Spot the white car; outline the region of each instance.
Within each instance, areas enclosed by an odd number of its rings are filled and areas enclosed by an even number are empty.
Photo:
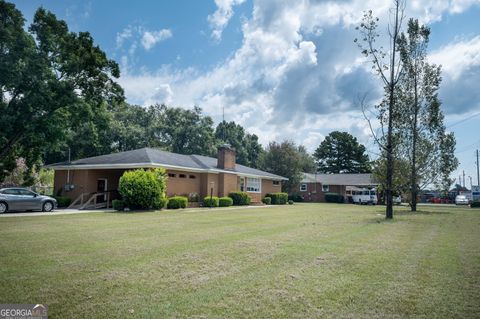
[[[458,205],[468,205],[469,203],[469,199],[464,195],[457,195],[455,199],[455,204]]]
[[[400,205],[402,204],[402,200],[401,196],[393,196],[392,201],[393,199],[393,204],[396,205]]]

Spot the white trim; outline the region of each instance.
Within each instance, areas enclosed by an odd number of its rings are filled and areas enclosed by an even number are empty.
[[[300,186],[300,192],[306,192],[308,189],[307,183],[302,183]],[[303,189],[304,188],[306,189]]]
[[[76,170],[99,169],[122,169],[145,168],[162,168],[175,170],[179,170],[188,172],[207,173],[212,173],[216,174],[223,173],[233,174],[239,176],[249,177],[254,178],[259,178],[273,180],[288,180],[288,178],[280,177],[273,177],[262,175],[239,173],[239,172],[217,169],[198,169],[179,166],[173,165],[162,164],[146,163],[138,163],[134,164],[95,164],[75,165],[71,165],[47,166],[45,167],[55,170]]]
[[[329,185],[327,184],[322,184],[322,192],[329,192]],[[326,187],[326,191],[325,189]]]

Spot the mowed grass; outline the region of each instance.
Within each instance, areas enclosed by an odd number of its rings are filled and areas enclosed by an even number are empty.
[[[124,214],[120,213],[97,213],[53,216],[0,218],[0,303],[43,303],[48,305],[50,317],[121,318],[340,318],[398,318],[403,317],[438,318],[480,318],[480,209],[422,206],[419,213],[412,214],[398,207],[394,221],[384,221],[384,207],[325,204],[297,204],[292,206],[245,209],[185,211],[168,211]]]

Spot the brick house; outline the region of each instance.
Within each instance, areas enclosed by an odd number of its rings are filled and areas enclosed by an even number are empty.
[[[74,201],[80,198],[91,197],[95,194],[104,193],[106,195],[99,195],[101,201],[108,201],[119,196],[117,190],[120,177],[127,170],[142,168],[155,168],[160,167],[166,169],[168,176],[166,192],[168,196],[179,195],[198,194],[200,199],[209,195],[213,189],[213,196],[226,196],[232,191],[245,191],[252,197],[252,203],[259,203],[267,193],[280,192],[282,180],[287,180],[286,178],[256,169],[236,164],[235,150],[226,144],[219,147],[217,158],[195,155],[182,155],[151,148],[145,148],[129,151],[81,159],[75,161],[52,164],[47,167],[55,170],[54,179],[54,194],[69,197]]]
[[[347,190],[353,188],[372,188],[379,185],[373,179],[371,174],[315,174],[303,173],[303,177],[296,192],[304,198],[304,201],[311,202],[325,202],[325,193],[337,193],[343,195],[347,201],[348,199]]]

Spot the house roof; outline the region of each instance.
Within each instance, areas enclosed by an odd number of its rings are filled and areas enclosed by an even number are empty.
[[[317,174],[303,173],[302,183],[312,183],[317,182],[326,185],[334,185],[357,186],[371,186],[380,184],[373,180],[372,174]]]
[[[70,162],[64,162],[47,165],[47,167],[57,170],[72,169],[94,169],[133,168],[156,167],[161,167],[169,169],[185,170],[195,172],[206,172],[219,173],[223,172],[230,173],[234,172],[240,175],[267,178],[277,180],[287,180],[287,178],[249,167],[238,164],[236,164],[235,170],[225,170],[217,167],[217,159],[210,157],[198,155],[186,155],[173,153],[151,148],[140,149],[98,156],[81,159]]]

